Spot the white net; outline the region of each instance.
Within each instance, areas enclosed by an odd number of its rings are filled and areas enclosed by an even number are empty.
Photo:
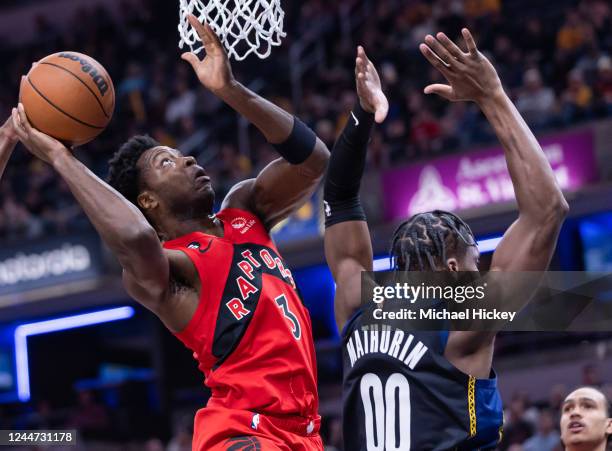
[[[189,23],[187,18],[189,14],[193,14],[199,21],[208,23],[215,32],[227,50],[229,57],[241,61],[254,52],[260,59],[265,59],[270,55],[272,47],[281,45],[281,39],[287,35],[283,30],[284,13],[279,0],[180,0],[180,21],[179,25],[180,41],[179,46],[182,50],[186,44],[197,55],[203,47],[196,31]]]

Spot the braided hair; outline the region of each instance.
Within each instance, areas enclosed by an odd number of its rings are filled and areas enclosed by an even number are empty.
[[[394,270],[421,271],[431,270],[436,271],[446,266],[447,255],[462,257],[469,246],[477,246],[473,233],[467,224],[457,216],[449,212],[438,210],[417,214],[398,226],[393,235],[390,252],[391,266]]]

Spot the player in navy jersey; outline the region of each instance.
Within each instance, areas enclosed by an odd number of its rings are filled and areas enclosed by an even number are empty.
[[[207,55],[201,62],[193,53],[184,54],[203,85],[256,126],[282,156],[265,167],[256,178],[240,182],[232,188],[223,201],[219,214],[213,214],[214,193],[209,176],[193,157],[164,146],[147,136],[134,137],[121,147],[110,162],[109,186],[84,167],[63,144],[35,130],[29,123],[22,105],[13,110],[13,125],[20,140],[35,155],[52,165],[62,176],[98,232],[122,265],[124,286],[132,297],[156,314],[172,333],[194,352],[212,395],[207,405],[195,415],[193,451],[250,450],[320,451],[323,447],[320,439],[315,354],[309,314],[302,302],[292,276],[271,239],[269,229],[299,208],[318,186],[328,164],[329,150],[304,123],[239,84],[233,77],[227,56],[215,33],[191,16],[190,20],[202,39]]]
[[[346,451],[494,449],[499,439],[502,425],[502,408],[492,364],[495,333],[458,331],[447,333],[363,328],[364,310],[361,306],[361,271],[372,271],[372,246],[364,212],[358,195],[365,162],[367,142],[374,122],[373,114],[385,101],[375,69],[363,54],[357,60],[357,88],[366,83],[378,85],[377,96],[360,95],[360,100],[333,150],[325,186],[326,229],[325,234],[326,257],[337,285],[335,308],[338,326],[342,331],[344,362],[344,441]],[[420,48],[426,59],[445,77],[449,84],[433,84],[425,88],[425,94],[437,94],[450,101],[474,101],[485,115],[503,146],[519,209],[519,217],[508,229],[493,256],[491,269],[495,271],[541,271],[548,267],[568,206],[539,144],[504,91],[496,71],[486,57],[479,52],[469,31],[465,28],[462,32],[467,48],[465,52],[442,33],[426,37]],[[392,238],[391,255],[397,271],[478,271],[479,252],[474,236],[466,223],[450,212],[434,211],[416,215],[400,225]]]

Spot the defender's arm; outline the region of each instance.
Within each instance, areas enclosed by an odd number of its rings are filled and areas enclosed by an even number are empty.
[[[84,165],[60,142],[34,129],[28,121],[23,107],[20,103],[19,112],[13,111],[13,122],[20,140],[34,155],[51,164],[64,180],[103,240],[118,259],[124,271],[124,278],[126,289],[132,296],[146,307],[161,316],[163,312],[165,301],[168,297],[170,267],[168,258],[162,247],[155,231],[149,224],[142,213],[119,193],[100,179]],[[171,327],[174,322],[169,318],[166,323]]]
[[[15,131],[13,126],[13,122],[11,117],[9,117],[4,124],[0,129],[0,179],[3,174],[9,159],[19,139]]]
[[[246,208],[257,214],[263,221],[270,228],[293,212],[309,198],[323,176],[329,157],[329,151],[313,132],[300,121],[277,106],[249,90],[234,79],[226,52],[210,26],[199,23],[195,17],[191,15],[189,21],[199,34],[207,55],[201,62],[194,53],[186,53],[181,57],[191,64],[201,83],[227,104],[257,127],[283,158],[274,161],[263,170],[256,179],[240,183],[231,191],[224,203],[224,207]]]
[[[504,148],[508,168],[512,181],[519,209],[519,217],[506,232],[493,257],[492,271],[544,271],[549,265],[562,223],[568,211],[568,205],[557,183],[552,170],[537,140],[504,91],[495,69],[485,56],[479,52],[469,30],[461,30],[469,52],[464,52],[442,33],[438,33],[437,38],[428,35],[420,48],[425,57],[444,75],[451,85],[434,84],[425,88],[425,93],[435,93],[451,101],[470,100],[477,103],[487,118]],[[451,332],[445,354],[449,360],[465,372],[478,377],[488,377],[491,365],[495,332]],[[527,286],[520,291],[522,305],[528,303]],[[516,300],[512,299],[514,308],[520,308]]]
[[[325,201],[326,226],[324,239],[326,260],[336,283],[335,307],[336,319],[340,332],[353,312],[360,306],[361,296],[361,275],[363,271],[372,271],[373,253],[369,230],[359,197],[360,184],[366,161],[367,146],[374,121],[381,123],[386,116],[388,109],[388,102],[381,89],[380,80],[374,66],[368,59],[363,49],[359,46],[356,67],[357,90],[361,103],[352,111],[344,130],[334,146],[325,183],[324,197]]]

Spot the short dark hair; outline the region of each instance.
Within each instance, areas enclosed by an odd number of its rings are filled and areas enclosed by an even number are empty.
[[[149,149],[160,146],[159,142],[153,138],[147,135],[138,135],[131,138],[121,146],[109,161],[109,169],[107,182],[127,199],[134,204],[138,206],[137,200],[140,190],[140,172],[137,166],[137,163],[142,154]]]
[[[594,386],[587,385],[585,386],[581,386],[576,389],[577,390],[582,388],[586,388],[591,389],[598,392],[603,396],[608,418],[612,418],[612,399],[611,401],[603,390],[599,388]]]
[[[444,265],[449,254],[453,255],[462,256],[468,246],[477,245],[474,236],[468,225],[459,217],[449,212],[438,210],[417,214],[398,226],[392,238],[390,253],[392,267],[396,270],[416,271],[435,270]]]

